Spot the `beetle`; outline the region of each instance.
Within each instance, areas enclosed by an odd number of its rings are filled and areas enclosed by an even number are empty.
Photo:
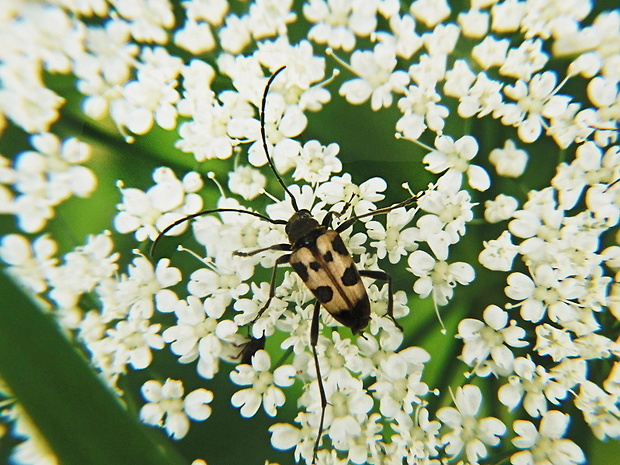
[[[265,121],[265,109],[268,92],[274,80],[284,70],[285,65],[273,73],[267,82],[261,101],[260,118],[261,141],[266,158],[272,171],[291,202],[294,212],[288,220],[275,220],[254,211],[231,208],[224,208],[205,210],[186,216],[164,228],[154,242],[151,249],[152,257],[161,238],[173,228],[196,217],[218,212],[233,212],[251,215],[277,225],[284,225],[288,241],[248,252],[235,251],[234,256],[249,257],[267,251],[289,252],[276,258],[271,277],[268,298],[250,325],[255,323],[269,306],[275,294],[278,267],[289,264],[315,297],[310,333],[310,341],[316,370],[322,408],[317,438],[314,446],[312,463],[315,463],[323,432],[325,413],[328,404],[322,380],[316,348],[319,334],[319,315],[321,306],[338,322],[351,329],[353,334],[359,334],[370,322],[370,303],[366,289],[360,278],[366,277],[387,282],[388,286],[387,316],[401,329],[393,315],[393,293],[391,276],[383,271],[358,269],[340,234],[362,218],[385,214],[397,208],[408,206],[418,201],[420,194],[390,206],[352,217],[344,221],[334,229],[329,228],[333,217],[342,215],[351,203],[346,203],[341,212],[328,211],[321,223],[315,219],[308,209],[300,209],[295,198],[280,176],[270,155],[266,138]],[[264,346],[264,337],[257,339],[252,337],[240,354],[242,363],[249,363],[253,354]]]

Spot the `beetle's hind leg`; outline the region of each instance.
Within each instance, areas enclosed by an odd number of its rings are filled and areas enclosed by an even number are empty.
[[[323,433],[325,413],[327,405],[327,399],[326,395],[320,370],[319,362],[316,347],[318,342],[319,330],[319,323],[320,303],[318,300],[315,302],[312,319],[310,334],[310,344],[312,348],[316,371],[317,380],[321,402],[321,414],[317,438],[314,446],[313,453],[312,464],[315,464]]]
[[[255,338],[250,333],[249,337],[250,339],[246,342],[235,346],[241,349],[238,355],[232,358],[235,359],[239,359],[239,364],[251,364],[252,356],[259,350],[263,350],[265,347],[266,336],[264,334],[259,338]]]
[[[384,281],[388,283],[388,298],[387,315],[394,323],[398,329],[403,330],[393,315],[393,308],[394,304],[392,279],[391,275],[383,271],[379,270],[359,270],[360,276],[367,277],[377,280]]]

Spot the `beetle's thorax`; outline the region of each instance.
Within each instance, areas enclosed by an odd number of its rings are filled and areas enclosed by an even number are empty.
[[[290,244],[296,249],[308,245],[305,243],[314,241],[317,237],[325,232],[325,227],[321,226],[319,222],[314,218],[308,210],[302,209],[302,210],[295,212],[289,220],[285,228]]]

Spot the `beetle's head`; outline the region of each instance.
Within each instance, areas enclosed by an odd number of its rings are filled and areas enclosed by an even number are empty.
[[[311,214],[309,210],[303,209],[294,213],[289,220],[285,227],[285,231],[289,239],[289,242],[294,245],[300,243],[301,240],[321,227],[319,223]]]

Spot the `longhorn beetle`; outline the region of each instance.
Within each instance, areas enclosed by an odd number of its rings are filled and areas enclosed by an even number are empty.
[[[261,139],[266,158],[276,178],[291,201],[294,212],[289,220],[275,220],[256,212],[231,208],[223,208],[207,210],[186,216],[165,228],[154,241],[151,250],[152,256],[160,239],[173,228],[184,222],[200,216],[218,212],[234,212],[248,214],[277,225],[284,225],[289,242],[278,244],[248,252],[235,251],[234,256],[249,257],[269,250],[289,252],[276,259],[271,278],[268,298],[250,325],[258,319],[268,307],[274,295],[278,266],[289,264],[317,299],[314,305],[310,334],[310,344],[312,348],[322,408],[317,438],[314,446],[312,463],[315,463],[323,431],[327,400],[322,380],[316,348],[318,342],[320,306],[324,307],[338,322],[351,329],[353,334],[358,334],[368,325],[370,318],[370,301],[360,277],[367,277],[388,282],[388,295],[387,316],[400,328],[393,315],[393,293],[391,275],[379,270],[358,270],[340,234],[362,218],[386,213],[400,207],[405,207],[416,202],[421,195],[416,195],[394,205],[349,218],[334,229],[329,229],[333,215],[340,216],[348,206],[348,201],[341,213],[329,211],[320,224],[307,209],[300,209],[294,197],[278,173],[270,155],[266,138],[265,121],[265,111],[267,96],[271,85],[280,72],[284,70],[284,65],[270,77],[265,87],[261,102],[260,119]],[[241,352],[242,362],[248,362],[251,357],[264,343],[264,339],[252,339],[256,343]]]

